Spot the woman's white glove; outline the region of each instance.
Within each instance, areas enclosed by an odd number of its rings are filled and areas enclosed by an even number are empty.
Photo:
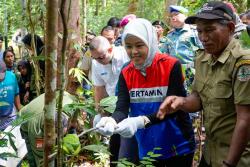
[[[144,128],[146,123],[150,121],[149,120],[146,116],[139,116],[137,117],[130,117],[125,119],[118,124],[116,130],[115,128],[115,133],[119,133],[122,136],[126,138],[130,138],[136,133],[137,129],[141,129]]]
[[[116,121],[111,117],[102,117],[100,121],[97,123],[95,127],[99,128],[96,131],[102,134],[102,135],[109,136],[113,135],[115,129],[117,125]]]

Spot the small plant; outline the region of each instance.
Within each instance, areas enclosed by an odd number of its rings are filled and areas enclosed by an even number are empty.
[[[153,152],[162,148],[154,148],[153,151],[148,152],[146,157],[143,157],[141,161],[140,159],[139,165],[135,165],[135,164],[130,162],[125,158],[119,159],[118,163],[117,161],[116,164],[117,162],[117,167],[154,167],[154,164],[153,163],[157,161],[155,159],[161,156],[161,154],[157,154]]]

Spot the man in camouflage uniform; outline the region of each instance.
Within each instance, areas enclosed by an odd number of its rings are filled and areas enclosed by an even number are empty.
[[[204,5],[200,11],[194,16],[189,17],[184,21],[189,24],[196,24],[199,38],[205,49],[197,52],[196,56],[195,65],[196,72],[194,80],[192,93],[187,97],[168,96],[162,104],[157,114],[158,118],[163,119],[165,115],[175,112],[177,110],[182,110],[188,112],[192,112],[204,109],[204,122],[206,130],[206,137],[205,146],[203,152],[203,156],[200,163],[200,167],[250,167],[250,76],[250,49],[243,49],[239,40],[233,38],[235,27],[235,19],[232,10],[222,2],[216,2],[210,1]]]
[[[184,21],[186,18],[185,14],[189,12],[188,11],[185,7],[172,5],[169,7],[170,17],[170,23],[173,29],[167,35],[165,39],[165,42],[160,49],[163,53],[166,53],[179,59],[182,65],[183,69],[185,73],[186,81],[186,85],[185,85],[188,90],[191,85],[194,76],[193,61],[195,51],[203,47],[199,40],[197,34],[197,32],[194,26],[191,26],[184,23]]]

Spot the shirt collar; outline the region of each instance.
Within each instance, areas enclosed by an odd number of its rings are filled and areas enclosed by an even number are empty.
[[[234,46],[236,41],[235,39],[232,39],[229,43],[228,45],[218,58],[216,61],[216,62],[220,62],[220,63],[224,64],[229,57],[231,52],[231,50]],[[207,53],[206,52],[204,58],[200,61],[204,62],[208,61],[210,62],[214,61],[212,59],[212,55]]]

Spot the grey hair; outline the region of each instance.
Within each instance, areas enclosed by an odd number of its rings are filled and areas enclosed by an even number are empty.
[[[96,36],[98,37],[93,38],[89,45],[89,49],[92,50],[98,50],[96,49],[100,50],[105,51],[109,49],[110,48],[110,44],[109,42],[105,37],[101,36]]]

